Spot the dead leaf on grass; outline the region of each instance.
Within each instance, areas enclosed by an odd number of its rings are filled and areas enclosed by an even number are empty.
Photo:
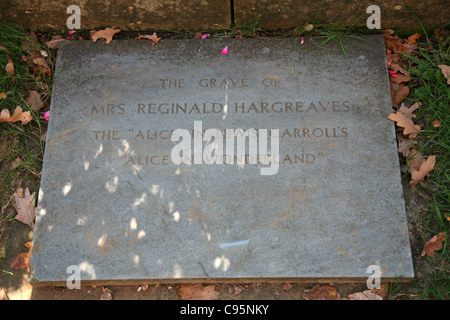
[[[307,300],[340,300],[340,296],[338,292],[337,293],[336,288],[329,286],[323,286],[317,285],[311,289],[307,290],[304,291],[303,297]]]
[[[387,117],[391,120],[396,122],[398,126],[403,128],[403,134],[405,137],[412,138],[416,137],[419,132],[421,131],[421,127],[419,125],[415,125],[413,121],[406,115],[398,111],[396,113],[392,113]]]
[[[5,67],[6,71],[8,75],[13,76],[15,73],[15,69],[14,64],[10,58],[8,56],[8,62]]]
[[[32,111],[36,112],[43,107],[44,104],[41,98],[41,94],[37,93],[37,91],[33,90],[29,90],[29,98],[28,96],[27,102],[30,107]]]
[[[19,121],[21,121],[23,126],[29,123],[32,119],[31,112],[26,110],[24,113],[22,107],[18,106],[17,106],[12,116],[11,117],[10,113],[8,109],[3,109],[0,114],[0,122],[13,123]]]
[[[63,41],[67,40],[60,35],[54,35],[50,41],[46,42],[47,46],[52,49],[55,49],[59,48],[59,44]]]
[[[5,99],[7,95],[5,93],[1,92],[0,93],[0,99]]]
[[[13,203],[13,207],[17,210],[17,214],[14,218],[19,221],[32,227],[34,226],[34,222],[36,210],[35,203],[35,191],[31,195],[28,188],[23,189],[21,186],[14,195],[15,203]]]
[[[218,298],[219,292],[215,291],[215,285],[210,285],[203,287],[202,284],[181,284],[178,292],[182,300],[215,300]]]
[[[435,253],[435,251],[437,251],[443,248],[443,244],[442,243],[446,238],[446,232],[442,232],[434,236],[426,243],[422,252],[421,255],[422,256],[428,255],[430,257],[434,257]]]
[[[16,270],[22,269],[30,271],[29,270],[29,262],[30,258],[32,241],[25,242],[25,246],[28,248],[28,252],[26,252],[20,253],[10,265],[11,269]]]
[[[450,66],[444,65],[439,65],[439,67],[441,70],[442,74],[446,77],[447,81],[447,85],[448,83],[450,86]]]
[[[409,87],[402,84],[392,83],[391,81],[390,85],[391,93],[391,98],[393,106],[396,108],[398,107],[399,103],[403,101],[409,94]]]
[[[93,31],[91,38],[92,41],[95,42],[99,39],[106,39],[106,43],[109,44],[112,40],[113,36],[118,33],[122,31],[119,29],[105,28],[107,29],[97,31]]]
[[[398,140],[398,150],[404,157],[408,157],[408,156],[410,153],[411,148],[418,143],[414,139],[405,137],[402,135],[398,134],[397,136]]]
[[[415,44],[417,39],[419,39],[421,35],[417,33],[414,34],[408,37],[406,41],[412,44]]]
[[[426,160],[421,163],[420,167],[416,170],[412,170],[411,173],[411,180],[408,185],[412,188],[414,188],[419,182],[423,182],[426,176],[429,176],[430,171],[434,170],[436,160],[434,155],[431,156],[429,156]]]

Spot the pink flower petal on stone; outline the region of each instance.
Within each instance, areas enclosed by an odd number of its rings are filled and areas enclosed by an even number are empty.
[[[69,33],[68,31],[69,35],[75,34],[74,33],[77,31],[70,30],[69,29]]]
[[[48,122],[49,121],[49,117],[50,111],[45,111],[47,112],[44,112],[43,116],[46,122],[47,121]]]
[[[203,34],[201,38],[201,39],[205,39],[209,36],[211,35],[209,34]]]
[[[226,45],[226,47],[222,49],[222,53],[223,55],[227,55],[228,53],[228,48]]]

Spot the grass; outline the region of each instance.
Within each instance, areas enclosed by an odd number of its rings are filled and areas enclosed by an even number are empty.
[[[20,223],[13,219],[15,212],[12,208],[13,195],[19,186],[30,188],[37,191],[39,184],[44,148],[44,144],[41,140],[41,136],[45,131],[45,122],[40,117],[40,112],[33,112],[27,101],[29,90],[35,90],[42,95],[46,107],[49,101],[52,82],[51,76],[42,72],[36,65],[23,60],[35,53],[43,51],[45,55],[50,55],[46,48],[32,38],[27,36],[25,32],[0,22],[0,93],[7,95],[0,100],[0,110],[8,109],[12,115],[17,106],[21,106],[24,111],[30,111],[34,120],[24,126],[19,122],[11,124],[4,122],[0,123],[0,271],[0,276],[11,273],[5,272],[5,247],[5,243],[2,239],[3,232],[13,223]],[[4,66],[10,62],[14,65],[14,74],[8,74]]]
[[[419,44],[418,53],[407,57],[410,64],[410,75],[412,79],[409,84],[410,92],[409,101],[420,104],[415,122],[421,124],[422,130],[417,139],[418,143],[417,150],[424,156],[436,155],[436,165],[430,177],[421,185],[424,202],[424,209],[421,218],[422,227],[426,232],[422,240],[424,244],[434,235],[444,231],[448,237],[450,229],[450,112],[450,88],[438,65],[450,65],[450,37],[442,38],[439,29],[434,30],[431,34],[422,26],[422,31],[426,41]],[[432,258],[426,257],[429,277],[426,283],[420,282],[416,284],[421,287],[419,296],[424,299],[450,299],[450,252],[447,239],[443,244],[443,249],[436,252],[436,256]],[[440,126],[435,126],[437,120]]]

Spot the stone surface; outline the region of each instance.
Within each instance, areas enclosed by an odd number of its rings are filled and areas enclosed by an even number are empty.
[[[393,123],[387,119],[391,106],[383,36],[368,36],[345,44],[347,57],[336,42],[318,50],[310,40],[301,45],[296,39],[234,39],[227,42],[212,40],[163,40],[154,47],[150,41],[74,42],[63,42],[59,48],[31,259],[32,284],[64,284],[73,271],[67,272],[69,265],[80,269],[83,283],[140,283],[156,281],[214,282],[219,281],[340,281],[367,280],[369,265],[379,265],[382,278],[412,279],[413,271]],[[173,164],[171,154],[179,142],[170,140],[172,129],[194,129],[194,121],[201,121],[202,129],[257,129],[261,140],[266,130],[279,129],[279,134],[267,139],[271,147],[279,142],[278,170],[271,175],[260,174],[269,164]],[[227,45],[228,55],[220,54]]]
[[[81,14],[81,29],[119,28],[125,30],[185,30],[208,29],[220,29],[230,27],[231,22],[230,15],[230,4],[228,0],[144,0],[134,0],[130,1],[112,0],[107,1],[99,0],[72,1],[68,0],[57,1],[49,0],[44,1],[24,0],[9,0],[0,2],[0,21],[28,28],[36,29],[40,31],[53,30],[59,31],[67,29],[67,20],[73,13],[67,13],[67,8],[72,5],[79,5]]]
[[[319,25],[350,26],[366,26],[366,21],[372,13],[367,13],[367,8],[371,5],[379,6],[381,14],[381,28],[394,28],[398,29],[411,28],[418,29],[419,25],[416,17],[407,11],[415,12],[420,18],[422,23],[426,26],[439,26],[445,24],[450,13],[450,7],[440,0],[420,1],[396,0],[374,1],[370,0],[358,1],[346,0],[337,2],[325,0],[316,1],[290,0],[286,1],[256,0],[234,0],[234,14],[236,26],[256,24],[257,27],[276,30],[286,28],[294,28],[304,26],[307,22]]]

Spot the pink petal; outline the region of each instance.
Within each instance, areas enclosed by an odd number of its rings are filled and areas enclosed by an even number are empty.
[[[222,48],[222,53],[223,55],[227,55],[228,53],[228,47],[226,46],[223,50]]]
[[[49,117],[50,111],[45,111],[47,112],[44,112],[43,116],[46,122],[47,121],[48,122],[49,121]]]
[[[202,35],[201,39],[205,39],[209,36],[211,35],[209,34],[205,34],[203,35]]]
[[[301,39],[301,44],[303,44],[305,39],[303,36]]]
[[[398,75],[396,71],[389,71],[389,75],[393,77],[394,78],[398,78]]]
[[[75,33],[77,31],[69,30],[68,34],[69,33],[71,35]]]

